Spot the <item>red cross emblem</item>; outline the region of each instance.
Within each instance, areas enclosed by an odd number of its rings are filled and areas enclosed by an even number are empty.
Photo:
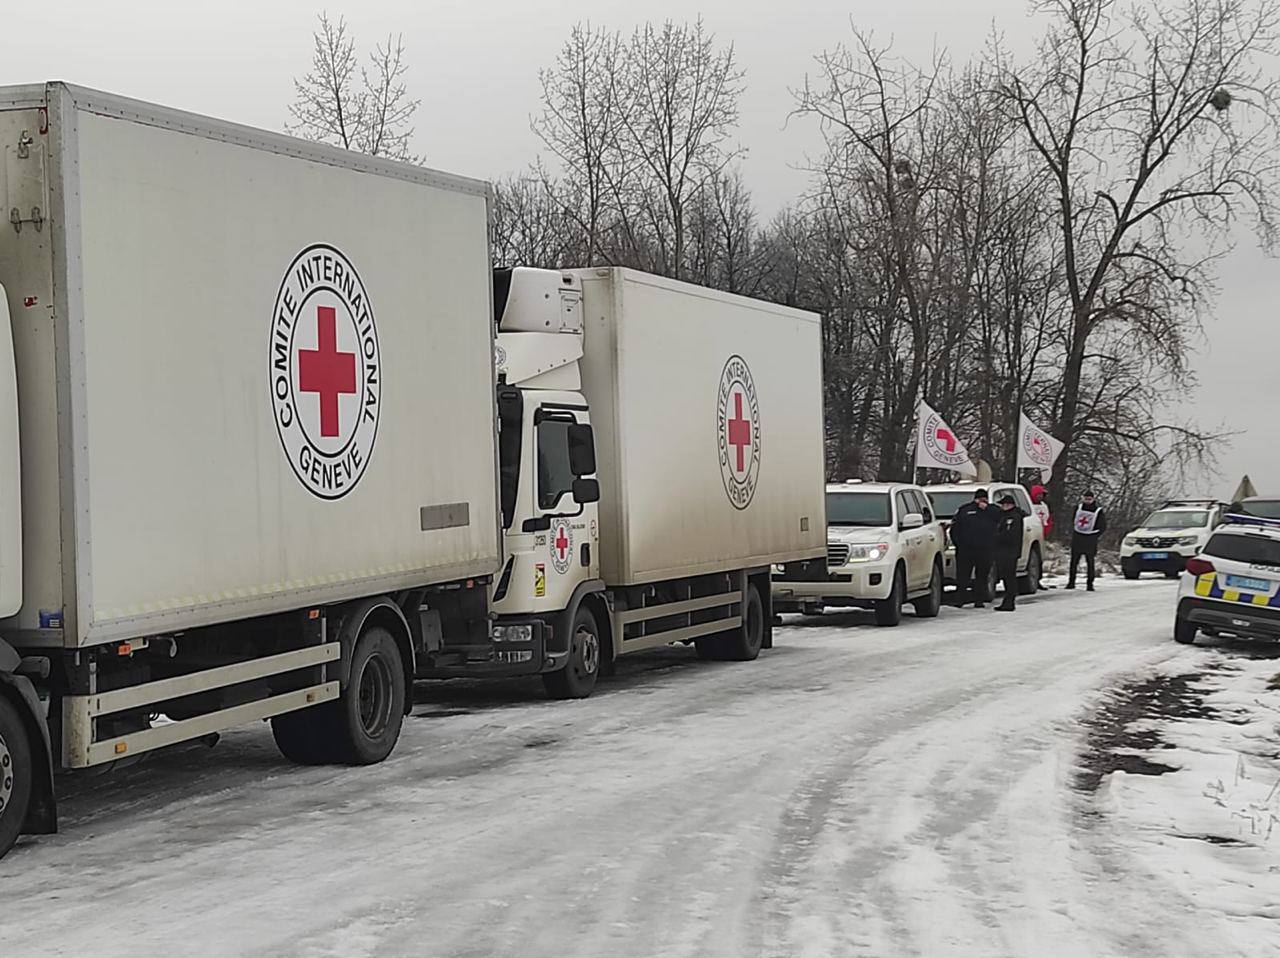
[[[958,443],[954,435],[948,430],[944,428],[936,428],[935,435],[938,443],[942,445],[948,454],[954,453]]]
[[[1077,525],[1080,529],[1084,529],[1088,527],[1090,520],[1089,516],[1085,514],[1081,514],[1077,519]]]
[[[746,454],[751,445],[752,430],[750,420],[744,416],[743,407],[743,396],[742,392],[735,392],[734,397],[734,415],[729,419],[727,428],[729,444],[734,448],[736,455],[736,471],[740,473],[746,471]]]
[[[562,526],[558,529],[554,543],[558,556],[562,561],[567,558],[567,555],[570,544],[566,531],[566,527]]]
[[[320,403],[320,436],[325,437],[339,436],[339,395],[356,393],[356,354],[337,350],[336,308],[321,305],[317,309],[317,324],[318,346],[316,350],[298,350],[299,391],[318,393]]]

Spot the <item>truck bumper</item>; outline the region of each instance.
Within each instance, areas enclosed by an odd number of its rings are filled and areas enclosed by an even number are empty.
[[[424,679],[514,677],[552,671],[563,666],[562,658],[553,656],[546,650],[552,626],[540,619],[503,619],[493,627],[490,643],[462,646],[446,646],[417,670],[417,678]]]
[[[775,611],[796,611],[800,608],[817,605],[858,607],[888,598],[893,588],[893,564],[886,562],[843,566],[830,571],[824,579],[795,580],[775,574],[772,580],[772,589]]]
[[[1241,603],[1231,605],[1221,602],[1208,602],[1195,598],[1186,598],[1180,602],[1177,615],[1179,619],[1192,622],[1200,628],[1218,634],[1226,634],[1246,638],[1280,640],[1280,610]]]

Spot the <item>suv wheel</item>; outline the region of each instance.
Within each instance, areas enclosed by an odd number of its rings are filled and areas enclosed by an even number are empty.
[[[1042,574],[1042,559],[1038,545],[1033,545],[1029,556],[1026,574],[1018,578],[1018,590],[1021,595],[1032,595],[1039,591]]]
[[[900,568],[895,571],[893,584],[888,598],[876,601],[874,609],[877,625],[882,626],[897,626],[901,620],[902,608],[905,592],[904,572]]]
[[[943,596],[943,590],[942,581],[943,577],[941,561],[935,560],[929,584],[929,590],[927,595],[912,601],[917,617],[923,618],[931,618],[939,615],[941,608]]]
[[[1174,640],[1180,644],[1193,644],[1198,631],[1197,626],[1193,623],[1182,618],[1178,618],[1175,623]]]

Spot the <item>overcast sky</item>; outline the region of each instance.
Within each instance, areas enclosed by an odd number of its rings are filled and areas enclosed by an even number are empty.
[[[420,100],[415,149],[441,170],[489,178],[524,167],[537,151],[528,118],[538,107],[537,69],[551,62],[571,24],[586,16],[601,26],[629,29],[642,19],[687,19],[701,12],[709,29],[734,44],[747,75],[740,134],[749,151],[744,173],[766,215],[804,189],[803,157],[817,148],[812,124],[787,117],[814,53],[849,36],[849,22],[893,40],[903,55],[924,60],[937,44],[961,61],[979,48],[995,24],[1014,47],[1027,47],[1038,29],[1023,0],[905,0],[841,3],[824,0],[705,0],[701,4],[642,0],[596,0],[571,5],[534,0],[430,0],[377,0],[319,5],[301,0],[228,0],[198,7],[174,0],[60,0],[38,4],[6,4],[1,83],[61,79],[266,128],[281,129],[292,94],[292,77],[308,70],[314,17],[322,9],[346,17],[359,42],[368,46],[392,32],[403,33],[410,65],[409,87]],[[1249,472],[1262,492],[1280,495],[1280,339],[1274,311],[1280,299],[1280,272],[1246,234],[1221,271],[1222,289],[1197,362],[1201,384],[1186,413],[1244,433],[1221,453],[1221,474],[1209,489],[1189,488],[1184,492],[1228,495],[1242,473]]]

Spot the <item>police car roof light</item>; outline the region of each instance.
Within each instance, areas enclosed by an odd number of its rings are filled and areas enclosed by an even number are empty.
[[[1230,513],[1224,516],[1224,525],[1251,525],[1274,529],[1280,529],[1280,519],[1274,519],[1244,514]]]

